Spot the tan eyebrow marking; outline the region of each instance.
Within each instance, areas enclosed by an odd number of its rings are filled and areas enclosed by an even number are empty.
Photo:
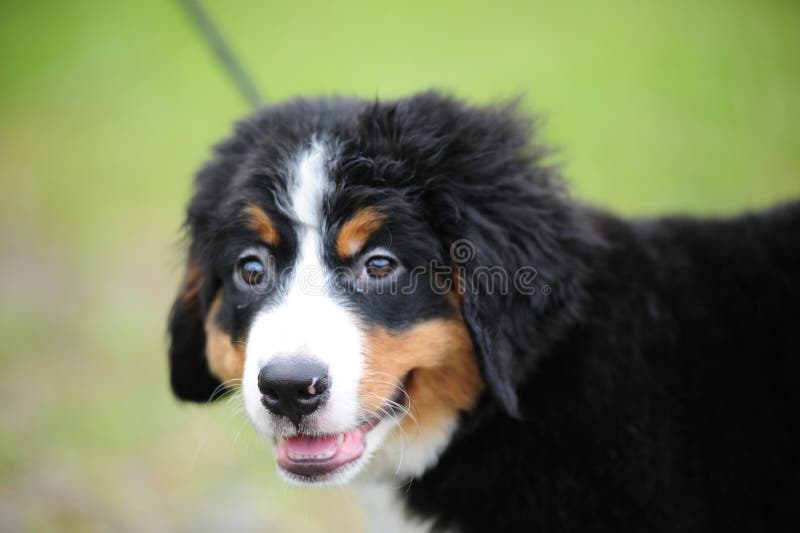
[[[342,227],[338,235],[336,242],[336,251],[341,258],[348,258],[354,256],[364,245],[372,234],[381,227],[385,220],[385,216],[371,206],[357,211]]]
[[[258,233],[263,241],[274,248],[279,244],[280,236],[270,218],[264,210],[255,204],[251,203],[246,206],[244,211],[249,223],[249,227]]]

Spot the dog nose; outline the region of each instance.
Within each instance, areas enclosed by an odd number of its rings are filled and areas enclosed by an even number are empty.
[[[262,394],[261,402],[272,413],[289,418],[297,426],[301,417],[312,413],[327,401],[329,385],[326,366],[313,359],[303,358],[280,358],[270,362],[261,369],[258,376],[258,387]]]

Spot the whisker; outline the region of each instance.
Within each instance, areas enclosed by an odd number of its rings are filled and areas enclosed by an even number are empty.
[[[388,381],[369,379],[364,379],[360,380],[364,383],[381,384],[388,385],[401,392],[406,398],[410,403],[411,399],[407,391],[404,386],[400,383],[393,383]]]
[[[232,442],[231,446],[231,450],[234,451],[238,443],[238,441],[245,427],[247,421],[246,417],[243,417],[239,425],[239,428]]]
[[[401,469],[404,456],[404,452],[406,433],[402,426],[401,421],[397,418],[395,414],[387,410],[383,407],[378,407],[378,410],[384,413],[388,418],[392,420],[399,431],[400,441],[400,447],[398,463],[394,473],[398,475]]]
[[[417,422],[416,418],[412,412],[411,397],[406,391],[400,389],[404,396],[406,400],[406,406],[395,400],[391,400],[387,399],[386,402],[391,404],[398,409],[399,409],[414,419],[415,424]],[[369,381],[364,380],[365,383],[379,383],[381,382]],[[370,394],[376,394],[371,392],[367,391],[369,395]]]
[[[240,378],[231,378],[220,383],[212,392],[206,402],[207,405],[217,398],[217,394],[220,393],[220,397],[227,395],[230,392],[240,387],[242,379]]]
[[[397,411],[402,413],[413,421],[418,431],[419,429],[419,425],[418,421],[413,413],[409,408],[404,405],[393,400],[388,399],[377,394],[369,391],[366,394],[369,396],[377,398],[383,405],[388,405],[392,407]]]
[[[390,382],[377,381],[371,380],[363,380],[378,383],[382,383],[392,385],[403,393],[410,405],[411,400],[410,396],[409,396],[404,384],[400,379],[388,373],[380,371],[368,371],[366,375],[369,376],[386,376],[390,378]]]

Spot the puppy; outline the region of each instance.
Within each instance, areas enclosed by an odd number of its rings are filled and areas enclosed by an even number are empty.
[[[370,103],[354,99],[296,100],[260,110],[239,125],[198,174],[186,222],[190,242],[185,278],[169,318],[171,385],[178,398],[202,402],[238,386],[253,427],[274,443],[278,473],[289,482],[302,485],[341,484],[356,478],[384,482],[407,511],[408,523],[438,530],[571,532],[772,531],[795,529],[800,509],[800,467],[798,463],[800,348],[800,204],[727,219],[701,220],[681,217],[628,221],[570,200],[533,138],[530,124],[511,107],[475,108],[432,92],[395,101]]]

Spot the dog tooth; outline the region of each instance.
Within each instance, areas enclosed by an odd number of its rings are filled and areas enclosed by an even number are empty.
[[[344,440],[344,433],[340,433],[337,437],[336,442],[337,445],[342,445]]]
[[[288,456],[293,460],[306,460],[310,459],[315,460],[322,460],[332,458],[335,454],[335,450],[331,450],[325,453],[315,454],[305,454],[289,451]]]

